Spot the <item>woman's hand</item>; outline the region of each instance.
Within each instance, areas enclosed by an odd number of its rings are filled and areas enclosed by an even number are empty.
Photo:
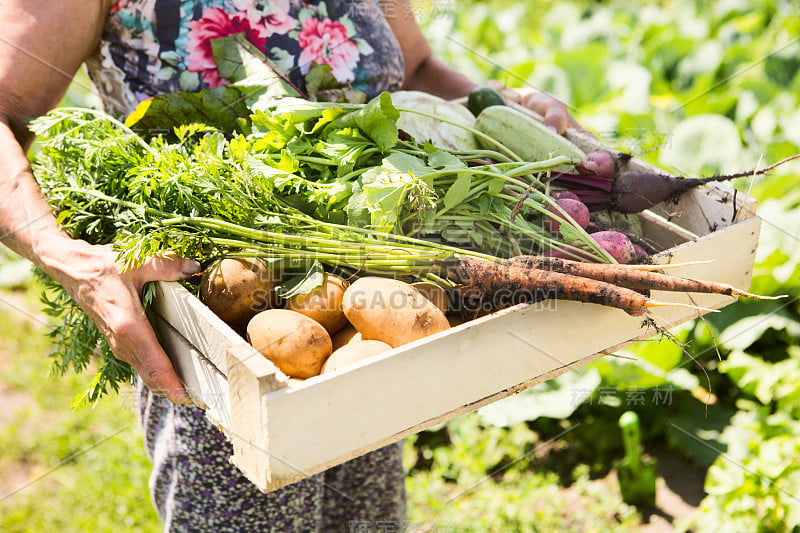
[[[168,357],[159,343],[142,307],[141,295],[144,284],[153,280],[175,281],[187,278],[199,272],[200,266],[198,262],[173,258],[151,258],[136,268],[121,273],[110,246],[94,246],[79,240],[66,239],[57,258],[48,257],[45,261],[49,271],[65,288],[96,324],[118,358],[132,365],[147,386],[154,394],[166,397],[174,403],[191,404],[176,374]]]
[[[501,92],[507,99],[526,107],[534,111],[543,117],[544,124],[561,135],[568,129],[577,129],[594,137],[594,135],[583,128],[568,111],[568,107],[565,103],[551,95],[533,88],[513,89],[508,88],[497,82],[492,82],[488,84]]]
[[[536,90],[523,91],[525,92],[520,91],[520,104],[540,114],[543,118],[544,124],[552,129],[557,133],[562,134],[569,128],[583,130],[579,123],[571,116],[565,103],[550,95]]]

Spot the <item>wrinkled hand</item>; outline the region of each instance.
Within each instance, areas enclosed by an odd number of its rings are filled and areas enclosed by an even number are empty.
[[[558,133],[562,135],[567,128],[583,129],[573,117],[569,114],[568,109],[565,103],[548,94],[537,91],[530,91],[521,95],[520,104],[536,112],[542,116],[546,125]]]
[[[532,88],[510,89],[497,82],[488,82],[490,86],[501,92],[507,99],[531,109],[543,117],[543,123],[561,135],[568,129],[577,129],[595,138],[597,136],[586,130],[571,116],[565,103],[548,94]]]
[[[147,386],[154,394],[166,397],[174,403],[191,404],[168,357],[159,343],[142,307],[141,300],[142,289],[146,282],[158,280],[175,281],[188,278],[200,270],[200,264],[194,261],[171,258],[151,258],[136,268],[121,273],[110,246],[94,246],[82,241],[70,240],[68,252],[60,254],[61,260],[50,265],[57,273],[56,278],[87,313],[105,337],[116,357],[132,365]]]

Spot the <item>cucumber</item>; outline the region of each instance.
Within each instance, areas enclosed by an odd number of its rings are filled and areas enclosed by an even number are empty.
[[[467,107],[470,112],[477,117],[484,109],[490,106],[501,105],[506,105],[505,99],[499,91],[491,87],[485,86],[479,86],[470,92],[467,103]]]
[[[484,109],[476,119],[475,129],[493,138],[521,157],[525,161],[540,161],[556,156],[563,155],[580,160],[585,156],[584,152],[565,138],[546,127],[543,123],[509,106],[492,106]],[[480,138],[478,143],[485,149],[497,150],[496,146]],[[561,165],[553,170],[564,171],[574,171],[574,165]]]

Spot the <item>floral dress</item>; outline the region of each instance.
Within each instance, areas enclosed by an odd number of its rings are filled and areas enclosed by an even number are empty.
[[[215,38],[240,33],[267,57],[271,64],[303,91],[305,84],[304,77],[314,64],[330,65],[332,74],[338,82],[373,96],[383,91],[397,90],[403,82],[404,67],[402,55],[396,39],[388,26],[376,0],[334,1],[262,0],[120,0],[109,13],[99,48],[86,62],[89,74],[109,111],[125,114],[131,111],[138,102],[155,95],[179,90],[190,91],[217,87],[226,83],[217,70],[213,58],[211,41]]]
[[[401,87],[404,68],[399,46],[375,0],[305,2],[288,0],[121,0],[110,10],[99,47],[87,61],[87,70],[109,111],[126,115],[142,100],[160,93],[178,90],[192,91],[224,85],[212,59],[211,39],[241,33],[266,56],[272,64],[302,90],[305,76],[315,63],[329,65],[336,81],[371,95]],[[220,432],[207,421],[201,409],[176,405],[152,394],[139,382],[138,391],[145,446],[153,464],[150,486],[153,503],[165,523],[165,530],[186,532],[337,531],[399,531],[404,529],[405,509],[404,475],[399,444],[383,448],[271,493],[261,494],[229,461],[233,449]]]

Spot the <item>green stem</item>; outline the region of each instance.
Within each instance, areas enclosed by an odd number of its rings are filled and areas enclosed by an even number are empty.
[[[498,141],[488,135],[473,128],[430,114],[415,110],[403,108],[397,108],[397,111],[415,114],[429,118],[461,128],[471,133],[480,139],[499,148],[501,152],[508,156],[513,160],[522,161],[521,157]]]

